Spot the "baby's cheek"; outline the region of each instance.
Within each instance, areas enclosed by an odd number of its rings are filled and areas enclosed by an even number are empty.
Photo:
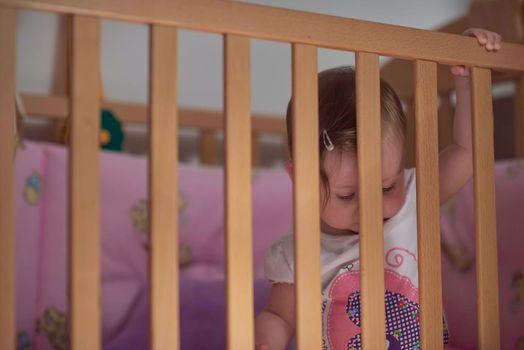
[[[335,228],[342,229],[346,229],[354,220],[354,214],[355,210],[352,205],[347,204],[343,205],[331,202],[327,205],[322,214],[322,220],[329,225]]]
[[[339,221],[339,216],[336,211],[335,211],[331,208],[327,207],[329,208],[325,208],[322,213],[322,220],[329,224]]]
[[[391,198],[384,198],[384,217],[388,219],[394,216],[399,212],[403,205],[405,200],[405,195],[401,194],[396,195]]]

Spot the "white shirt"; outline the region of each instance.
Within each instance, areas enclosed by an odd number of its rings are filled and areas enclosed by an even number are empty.
[[[414,169],[409,169],[405,171],[406,191],[406,199],[399,212],[384,223],[384,254],[386,314],[387,321],[386,332],[388,349],[412,349],[418,347],[419,335],[418,273],[416,198],[416,178]],[[359,235],[332,235],[321,233],[321,278],[323,306],[324,349],[360,349],[360,286],[359,263]],[[265,270],[266,277],[275,283],[294,283],[294,259],[293,234],[288,234],[272,245],[266,255]],[[443,338],[447,343],[447,330]]]

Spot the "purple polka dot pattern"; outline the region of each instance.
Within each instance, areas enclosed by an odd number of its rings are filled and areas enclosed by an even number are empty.
[[[386,307],[386,342],[388,345],[388,350],[406,349],[407,350],[416,350],[420,349],[420,345],[419,334],[420,330],[419,319],[419,305],[406,298],[402,294],[385,291]],[[360,301],[361,299],[360,292],[355,292],[348,297],[348,301],[346,305],[346,313],[349,319],[357,326],[361,327],[360,308]],[[361,349],[361,335],[359,334],[348,341],[347,350]],[[448,342],[448,331],[444,321],[443,341],[446,345]]]

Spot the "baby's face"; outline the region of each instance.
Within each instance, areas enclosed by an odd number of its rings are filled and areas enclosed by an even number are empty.
[[[359,222],[358,193],[358,179],[357,158],[355,153],[331,151],[327,152],[324,162],[324,166],[329,180],[330,196],[326,204],[321,210],[322,232],[333,234],[351,234],[358,233],[360,229]],[[383,217],[384,221],[392,217],[399,212],[404,203],[406,194],[405,189],[403,156],[401,144],[398,140],[384,140],[382,146],[382,177],[383,199]],[[322,203],[326,195],[322,185],[320,186]]]

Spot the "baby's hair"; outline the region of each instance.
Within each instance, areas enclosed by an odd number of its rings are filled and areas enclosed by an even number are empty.
[[[350,66],[343,66],[321,71],[318,76],[319,108],[319,133],[318,140],[320,163],[320,176],[323,187],[327,195],[324,199],[324,205],[329,197],[329,184],[327,175],[323,165],[327,150],[324,139],[326,132],[335,150],[341,152],[356,152],[357,147],[356,124],[356,115],[355,72]],[[399,99],[395,92],[387,82],[381,79],[380,84],[382,139],[394,137],[404,146],[406,138],[406,117]],[[287,132],[289,152],[292,158],[292,98],[288,104],[286,116]]]

